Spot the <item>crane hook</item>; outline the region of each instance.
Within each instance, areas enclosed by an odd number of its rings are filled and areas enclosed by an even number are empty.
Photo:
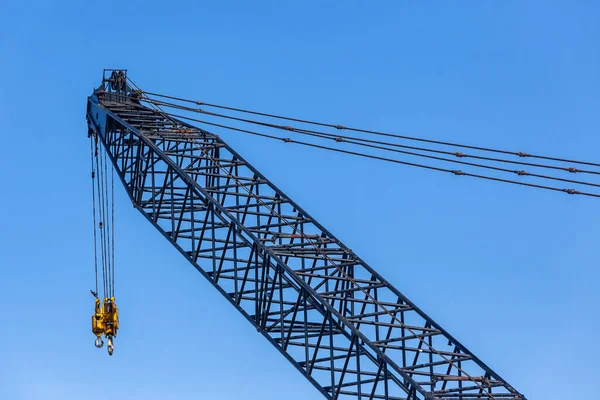
[[[107,347],[109,355],[111,355],[112,356],[114,349],[113,339],[112,336],[109,336],[108,338],[108,342]]]
[[[94,343],[97,348],[102,348],[104,344],[104,343],[101,338],[102,337],[98,337],[95,341]]]

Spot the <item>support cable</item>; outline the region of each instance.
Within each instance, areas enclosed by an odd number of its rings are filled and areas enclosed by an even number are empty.
[[[244,119],[180,106],[162,102],[157,102],[166,107],[171,107],[218,117],[228,119],[289,131],[305,135],[341,142],[377,149],[399,153],[414,156],[481,168],[510,173],[521,176],[529,176],[538,178],[565,182],[596,187],[600,187],[600,184],[593,183],[532,173],[522,170],[515,170],[487,165],[428,155],[386,147],[390,146],[406,148],[411,148],[423,151],[427,151],[444,154],[461,154],[457,157],[464,158],[464,157],[479,158],[476,156],[470,156],[460,153],[454,153],[429,149],[418,148],[377,141],[366,140],[366,144],[356,140],[362,140],[363,139],[353,137],[336,135],[323,132],[293,128],[293,127],[277,125],[263,122]],[[572,172],[576,169],[518,162],[508,160],[496,159],[492,159],[508,163],[528,165],[533,165],[545,168],[551,168]],[[596,174],[600,174],[600,172],[576,170],[576,172],[584,172]],[[385,144],[386,146],[373,145],[368,143],[376,143]],[[157,104],[156,100],[150,103]]]
[[[467,145],[408,136],[351,127],[296,118],[293,118],[279,115],[260,112],[244,109],[231,107],[187,99],[183,98],[144,91],[144,94],[154,96],[211,107],[244,113],[291,121],[343,130],[365,133],[402,139],[429,143],[457,147],[467,148],[475,150],[513,155],[520,157],[534,158],[569,163],[580,164],[600,167],[600,163],[573,160],[519,152],[484,147]]]
[[[528,166],[558,170],[573,173],[583,173],[600,175],[600,171],[585,170],[572,167],[564,167],[553,165],[535,163],[482,156],[471,154],[419,147],[404,145],[397,143],[368,139],[355,136],[341,135],[289,126],[281,125],[231,116],[207,111],[201,109],[188,107],[177,104],[152,99],[144,101],[155,105],[178,109],[212,116],[216,117],[229,119],[276,129],[280,129],[313,136],[321,136],[335,139],[338,142],[345,142],[365,146],[364,142],[400,148],[447,155],[451,155],[458,158],[470,158],[503,163]],[[416,153],[405,153],[408,154],[425,157],[427,156]],[[452,162],[456,162],[456,160],[443,159]],[[128,98],[137,100],[137,98],[127,96]],[[478,164],[472,164],[478,166],[485,166]]]
[[[245,133],[256,136],[268,138],[282,141],[286,143],[293,143],[305,146],[317,148],[361,157],[375,159],[405,165],[454,174],[458,176],[468,176],[488,180],[513,184],[554,191],[600,198],[599,194],[584,192],[573,189],[566,189],[543,185],[517,181],[461,171],[404,161],[346,150],[300,141],[289,138],[283,138],[278,136],[242,129],[185,116],[171,113],[167,113],[163,111],[162,113],[173,117],[196,122],[208,125]]]
[[[256,124],[276,129],[282,129],[323,139],[327,139],[382,150],[442,161],[449,162],[513,174],[523,177],[529,177],[552,180],[595,187],[600,187],[600,184],[539,174],[521,170],[515,170],[489,165],[475,163],[388,148],[384,146],[399,147],[444,154],[451,154],[459,158],[468,157],[500,162],[533,166],[543,168],[549,168],[573,173],[578,172],[596,174],[600,174],[598,171],[592,171],[549,165],[492,158],[438,150],[415,147],[348,136],[333,135],[329,133],[296,128],[240,118],[206,111],[153,99],[148,97],[148,92],[144,92],[128,79],[137,89],[137,94],[142,96],[134,98],[148,103],[154,108],[162,110],[161,112],[178,118],[185,119],[223,128],[293,143],[339,152],[403,164],[415,166],[446,172],[450,172],[459,176],[464,175],[501,182],[510,183],[544,189],[564,192],[570,194],[581,194],[596,197],[600,197],[593,193],[582,192],[572,188],[563,189],[549,186],[523,182],[478,174],[468,173],[458,170],[442,168],[390,159],[383,157],[370,155],[318,145],[251,131],[245,129],[241,129],[166,112],[159,107],[162,106],[180,109],[188,111],[203,113],[207,115]],[[385,146],[371,145],[366,143],[373,143],[384,144]]]

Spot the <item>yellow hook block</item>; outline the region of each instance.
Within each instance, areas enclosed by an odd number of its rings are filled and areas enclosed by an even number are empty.
[[[95,310],[92,319],[92,331],[96,336],[97,338],[95,342],[96,347],[100,348],[104,345],[101,336],[104,335],[108,340],[108,351],[110,355],[112,355],[113,349],[113,337],[116,337],[119,326],[118,309],[114,297],[109,298],[105,298],[102,304],[99,298],[95,298]]]

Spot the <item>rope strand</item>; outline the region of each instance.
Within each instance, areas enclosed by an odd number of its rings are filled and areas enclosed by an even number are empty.
[[[311,147],[367,158],[375,159],[388,162],[444,172],[451,173],[458,176],[468,176],[488,180],[513,184],[554,191],[600,198],[599,194],[584,192],[573,189],[560,188],[500,178],[455,170],[410,162],[346,150],[300,141],[289,138],[283,138],[276,136],[252,131],[248,130],[210,122],[177,114],[168,113],[162,112],[173,117],[196,122],[208,125],[245,133],[252,135],[301,145]]]
[[[97,227],[96,222],[96,201],[94,180],[96,179],[96,175],[94,165],[93,137],[90,137],[90,145],[91,165],[92,191],[93,225],[94,254],[95,287],[95,293],[97,298],[98,292],[98,268],[97,245],[97,238],[96,231]]]
[[[143,94],[159,97],[210,107],[228,110],[243,113],[290,121],[319,126],[364,133],[401,139],[428,143],[456,147],[467,148],[481,151],[497,153],[513,155],[520,157],[524,157],[541,159],[568,163],[588,165],[593,166],[600,167],[600,163],[582,161],[525,153],[485,147],[468,145],[422,138],[363,129],[309,120],[289,117],[273,114],[254,111],[246,109],[232,107],[192,100],[183,98],[144,91]]]
[[[313,136],[321,136],[335,139],[338,142],[343,142],[370,147],[366,143],[370,143],[439,154],[450,155],[460,158],[470,158],[509,164],[521,165],[558,170],[571,173],[583,173],[600,175],[600,171],[585,170],[572,167],[563,167],[552,165],[534,163],[468,154],[460,152],[454,152],[428,148],[404,145],[396,143],[369,139],[353,136],[334,134],[320,131],[298,128],[236,117],[207,111],[200,109],[183,106],[158,100],[146,100],[148,103],[208,115],[262,126],[275,129],[280,129]],[[428,157],[417,153],[406,153],[424,157]],[[476,166],[485,167],[485,165],[475,164],[471,164]],[[451,160],[445,159],[447,161],[454,162],[457,160]]]

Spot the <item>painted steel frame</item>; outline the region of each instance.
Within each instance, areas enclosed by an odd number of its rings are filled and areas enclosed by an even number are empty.
[[[88,131],[102,142],[133,204],[218,291],[328,399],[521,399],[525,398],[311,217],[216,135],[169,117],[130,98],[134,92],[130,87],[112,88],[106,70],[102,84],[88,99],[87,109]]]

